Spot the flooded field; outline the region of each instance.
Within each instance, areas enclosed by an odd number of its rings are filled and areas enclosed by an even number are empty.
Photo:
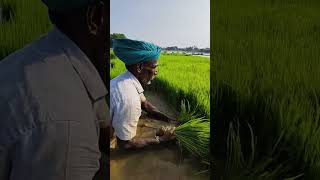
[[[208,173],[198,174],[204,169],[201,169],[198,161],[191,158],[183,158],[180,150],[174,142],[157,146],[152,146],[143,149],[126,151],[117,149],[112,149],[110,153],[110,178],[113,180],[159,180],[205,180],[209,179]],[[142,137],[154,137],[157,129],[164,125],[170,125],[167,123],[151,119],[144,115],[140,119],[138,126],[137,136]],[[158,95],[150,92],[146,92],[145,95],[149,101],[153,103],[159,110],[175,117],[177,113]]]

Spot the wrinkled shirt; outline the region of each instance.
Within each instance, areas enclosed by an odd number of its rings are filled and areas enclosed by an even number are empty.
[[[143,88],[137,78],[130,72],[126,70],[126,72],[111,80],[110,85],[110,111],[112,122],[112,127],[114,128],[114,132],[117,137],[122,140],[131,140],[134,136],[135,138],[139,117],[140,119],[141,113],[141,102],[145,101],[145,97],[143,93]]]
[[[0,180],[19,180],[23,179],[38,180],[91,180],[99,168],[100,153],[98,143],[100,122],[108,121],[109,113],[105,98],[107,90],[96,69],[86,55],[65,35],[55,27],[51,32],[32,43],[10,55],[0,62]]]

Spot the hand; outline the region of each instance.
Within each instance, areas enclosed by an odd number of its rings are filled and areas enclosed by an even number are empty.
[[[168,126],[166,127],[162,127],[158,130],[157,135],[161,136],[159,138],[160,142],[164,142],[168,141],[173,140],[176,138],[175,133],[175,127],[172,127]]]
[[[168,121],[170,122],[167,122],[173,125],[176,126],[180,125],[180,122],[176,120],[172,120],[174,119]]]

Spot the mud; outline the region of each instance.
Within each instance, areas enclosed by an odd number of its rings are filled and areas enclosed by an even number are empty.
[[[197,160],[190,158],[186,158],[182,159],[182,154],[176,143],[169,143],[167,144],[151,146],[143,149],[127,151],[118,149],[112,149],[110,153],[110,176],[112,180],[205,180],[209,179],[208,173],[198,174],[202,169],[201,169]],[[154,137],[157,129],[164,125],[170,125],[164,122],[155,120],[143,115],[140,119],[138,125],[137,136],[144,137]],[[160,96],[150,92],[146,92],[145,95],[149,101],[157,107],[161,111],[173,117],[177,117],[177,113]]]

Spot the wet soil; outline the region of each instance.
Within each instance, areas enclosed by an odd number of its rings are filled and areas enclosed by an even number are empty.
[[[192,158],[183,158],[181,151],[174,142],[165,144],[150,146],[146,148],[137,150],[123,150],[115,148],[110,151],[110,178],[113,180],[205,180],[209,179],[208,173],[198,174],[201,170],[198,161]],[[171,125],[167,123],[150,118],[145,115],[142,115],[138,124],[137,136],[142,137],[154,137],[157,129],[165,125]],[[177,117],[177,112],[165,102],[161,96],[151,92],[144,92],[147,99],[161,111],[173,117]]]

